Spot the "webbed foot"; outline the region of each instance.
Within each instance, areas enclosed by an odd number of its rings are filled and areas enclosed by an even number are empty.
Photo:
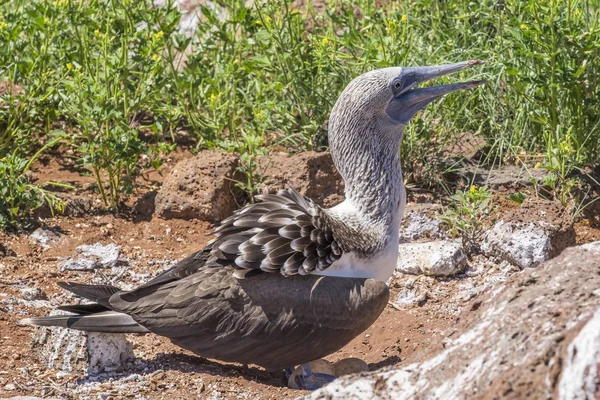
[[[288,387],[301,390],[315,390],[336,379],[335,371],[332,364],[325,360],[316,360],[309,363],[304,364],[294,370],[288,377]]]

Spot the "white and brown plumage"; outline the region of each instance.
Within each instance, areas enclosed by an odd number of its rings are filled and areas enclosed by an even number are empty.
[[[372,71],[353,80],[343,92],[332,110],[329,126],[329,142],[334,162],[345,181],[346,201],[327,210],[291,189],[260,197],[261,202],[244,207],[222,222],[215,232],[216,237],[203,249],[181,261],[172,269],[132,291],[125,291],[109,286],[61,284],[65,288],[96,303],[91,305],[61,307],[74,315],[33,318],[25,321],[35,325],[60,326],[89,331],[146,333],[151,332],[168,337],[176,344],[202,356],[235,362],[256,364],[269,368],[289,367],[316,359],[338,350],[372,324],[387,304],[389,293],[385,283],[395,267],[398,249],[398,233],[405,203],[405,193],[400,169],[399,146],[404,127],[416,112],[446,93],[476,86],[482,82],[469,82],[419,89],[416,84],[480,63],[473,61],[436,67],[390,68]]]

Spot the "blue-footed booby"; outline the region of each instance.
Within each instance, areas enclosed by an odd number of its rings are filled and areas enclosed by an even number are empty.
[[[331,112],[328,129],[330,150],[335,164],[345,183],[345,201],[326,210],[292,189],[258,197],[260,202],[247,205],[222,222],[214,232],[215,238],[204,248],[182,260],[174,267],[135,289],[127,292],[108,285],[59,284],[64,288],[95,303],[60,307],[73,314],[29,318],[25,323],[43,326],[57,326],[86,331],[121,333],[153,333],[167,337],[174,343],[203,357],[279,369],[307,363],[337,351],[370,326],[378,317],[388,302],[389,292],[385,283],[395,268],[399,244],[399,229],[406,201],[400,162],[399,147],[405,126],[418,111],[447,93],[475,87],[484,81],[474,81],[419,88],[420,83],[482,63],[476,60],[446,65],[422,67],[396,67],[373,70],[353,79],[341,94]],[[311,380],[310,367],[305,367],[301,379]]]

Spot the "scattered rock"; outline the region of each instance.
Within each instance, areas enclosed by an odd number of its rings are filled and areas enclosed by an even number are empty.
[[[47,296],[46,295],[41,289],[35,288],[26,287],[24,288],[19,289],[19,292],[21,296],[24,300],[30,301],[41,300],[47,300]]]
[[[437,239],[444,236],[444,231],[441,226],[441,221],[437,218],[429,216],[421,212],[409,212],[404,218],[400,232],[400,242],[409,242],[425,238],[430,239]]]
[[[309,151],[290,156],[286,153],[277,153],[258,158],[259,170],[265,179],[259,189],[260,193],[276,193],[281,189],[291,188],[310,198],[318,204],[328,207],[338,204],[344,199],[344,182],[334,166],[330,153]]]
[[[106,268],[115,266],[119,260],[120,254],[120,247],[114,244],[103,245],[99,243],[92,245],[81,245],[76,248],[77,256],[73,258],[70,258],[62,262],[60,267],[61,271],[68,270],[91,270],[97,268]]]
[[[45,249],[52,247],[60,241],[61,237],[60,233],[58,231],[51,229],[47,227],[40,227],[33,232],[29,237],[35,244]]]
[[[528,199],[522,205],[520,209],[497,222],[493,228],[485,234],[481,247],[482,251],[488,256],[505,260],[522,268],[534,267],[547,260],[558,255],[566,248],[575,244],[576,236],[570,216],[560,205],[546,200],[538,199]]]
[[[445,348],[432,354],[429,358],[403,367],[340,378],[323,388],[308,395],[305,399],[370,399],[374,398],[395,399],[434,399],[507,398],[512,399],[531,398],[596,399],[600,393],[600,382],[597,374],[600,361],[600,297],[591,294],[600,286],[600,241],[567,249],[559,256],[536,269],[526,269],[508,278],[506,287],[501,290],[490,288],[472,300],[472,307],[466,307],[452,330],[454,334],[443,342]]]
[[[422,274],[434,276],[445,276],[454,275],[460,273],[464,270],[466,263],[466,256],[460,243],[446,240],[432,242],[400,244],[396,271],[408,274]]]
[[[155,199],[155,207],[156,215],[162,218],[200,219],[210,221],[219,221],[227,217],[239,207],[236,201],[242,195],[241,190],[236,187],[235,182],[241,180],[242,176],[237,169],[240,163],[234,154],[209,151],[203,151],[195,157],[179,162],[163,184]]]
[[[408,289],[402,289],[396,298],[393,302],[394,307],[398,309],[405,307],[409,307],[415,305],[422,305],[427,301],[428,295],[426,291],[419,291],[416,289],[410,288]]]

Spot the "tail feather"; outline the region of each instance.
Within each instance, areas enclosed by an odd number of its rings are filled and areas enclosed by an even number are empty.
[[[51,327],[61,327],[85,331],[111,333],[147,333],[150,331],[139,324],[129,315],[115,311],[105,311],[101,312],[89,314],[57,315],[31,318],[21,320],[21,324]]]
[[[91,300],[108,308],[111,308],[108,299],[114,294],[120,291],[120,289],[116,287],[108,285],[90,285],[65,282],[59,282],[58,285],[64,289],[76,294],[81,297]]]
[[[146,333],[150,331],[139,324],[130,316],[124,313],[113,310],[109,302],[110,297],[114,294],[120,291],[120,289],[109,285],[85,285],[73,283],[60,282],[59,286],[82,297],[95,302],[95,304],[73,305],[65,305],[58,307],[58,310],[70,312],[74,314],[60,315],[52,315],[25,319],[20,321],[22,324],[51,327],[60,327],[93,332],[116,333]]]
[[[106,307],[99,304],[83,304],[79,305],[66,305],[60,306],[55,309],[81,315],[98,313],[110,310]]]

